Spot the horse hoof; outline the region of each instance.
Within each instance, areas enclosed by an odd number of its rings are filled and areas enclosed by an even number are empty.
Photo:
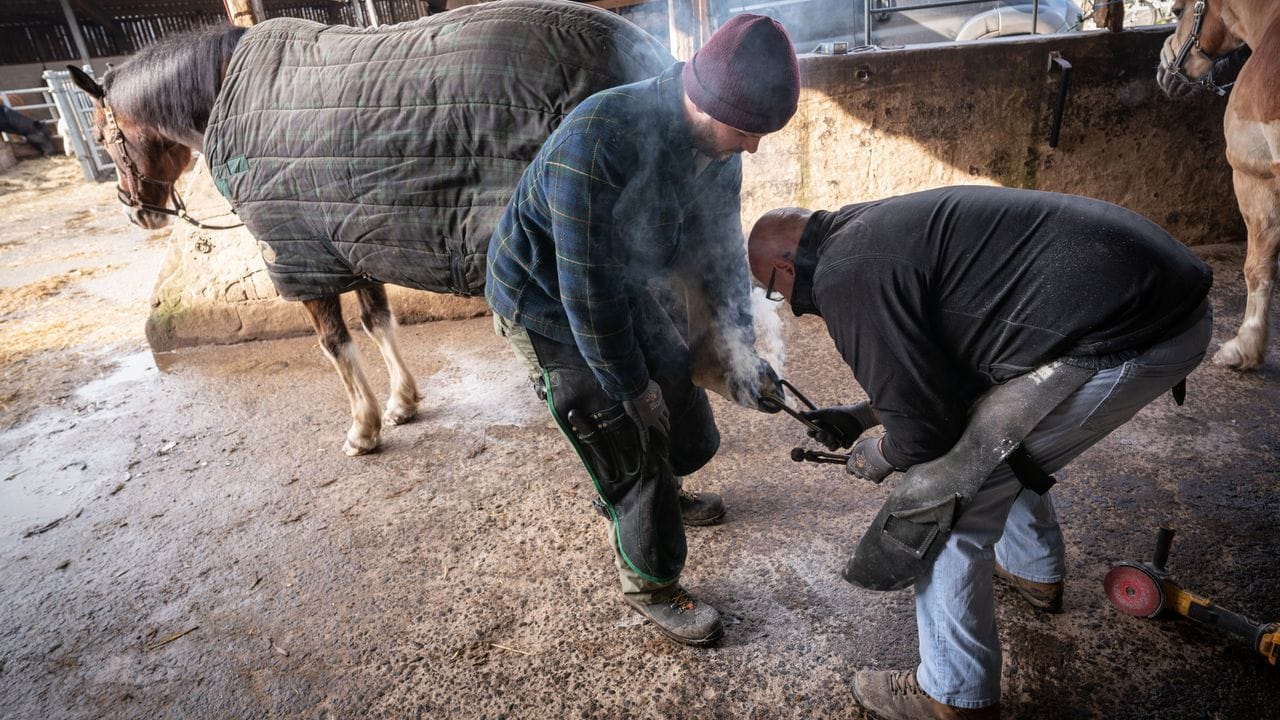
[[[393,426],[406,424],[412,421],[416,417],[417,411],[417,407],[389,407],[385,409],[382,419],[384,425]]]
[[[359,443],[354,443],[349,438],[344,442],[343,451],[349,458],[372,453],[378,448],[378,440],[375,436],[371,441],[363,441]]]
[[[1214,364],[1238,370],[1247,370],[1260,364],[1260,359],[1247,358],[1240,349],[1236,341],[1232,340],[1222,345],[1213,357]]]
[[[1226,343],[1213,355],[1212,361],[1216,365],[1232,368],[1238,366],[1241,361],[1239,353],[1235,348],[1233,343]]]

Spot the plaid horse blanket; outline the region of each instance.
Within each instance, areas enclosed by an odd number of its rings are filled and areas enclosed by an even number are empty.
[[[575,105],[596,91],[654,76],[675,61],[653,37],[614,14],[585,5],[551,0],[503,0],[465,7],[404,24],[362,29],[284,18],[269,20],[249,29],[236,47],[206,130],[204,151],[215,183],[259,243],[274,285],[285,299],[304,300],[383,283],[464,295],[482,294],[488,240],[521,174],[548,135]]]

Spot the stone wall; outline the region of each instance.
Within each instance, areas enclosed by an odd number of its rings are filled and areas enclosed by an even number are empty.
[[[168,252],[154,291],[145,335],[155,353],[187,346],[230,343],[307,334],[313,331],[302,303],[281,300],[270,281],[256,241],[243,227],[229,230],[206,230],[178,221],[173,227]],[[483,298],[465,298],[388,286],[388,294],[394,312],[402,323],[474,317],[487,311]],[[178,184],[191,216],[208,225],[231,225],[237,222],[224,198],[215,190],[202,160]],[[352,294],[344,298],[344,311],[349,327],[359,328],[358,309]]]
[[[1190,245],[1244,239],[1244,228],[1234,198],[1221,126],[1226,100],[1202,94],[1178,101],[1165,98],[1153,80],[1159,49],[1169,30],[1151,29],[1119,33],[1099,32],[831,56],[801,56],[804,85],[797,117],[780,133],[767,137],[745,164],[744,225],[769,208],[794,205],[819,209],[952,184],[987,184],[1089,195],[1134,209]],[[1053,51],[1071,63],[1072,71],[1057,148],[1048,144],[1063,72],[1049,65]]]

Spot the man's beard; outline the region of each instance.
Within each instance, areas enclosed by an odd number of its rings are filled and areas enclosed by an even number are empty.
[[[693,144],[697,151],[717,161],[727,160],[737,153],[733,151],[724,151],[717,148],[715,138],[715,121],[708,116],[698,116],[691,119],[691,126],[690,131]]]

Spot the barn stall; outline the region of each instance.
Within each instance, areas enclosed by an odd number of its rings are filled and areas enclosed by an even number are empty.
[[[218,716],[319,717],[858,717],[848,681],[856,667],[904,667],[916,658],[910,593],[875,594],[846,585],[836,573],[887,491],[788,459],[804,430],[785,417],[758,415],[715,401],[726,446],[691,483],[726,495],[729,523],[691,532],[688,584],[729,616],[726,640],[710,651],[671,646],[641,624],[616,596],[589,485],[522,379],[514,360],[473,306],[436,312],[437,297],[399,300],[425,317],[458,317],[406,327],[403,345],[425,391],[423,418],[389,432],[382,453],[353,461],[340,455],[343,397],[296,308],[270,296],[248,235],[175,227],[170,236],[126,226],[109,185],[85,185],[56,160],[27,160],[4,183],[5,430],[0,435],[3,504],[0,685],[11,717]],[[1133,208],[1193,246],[1214,268],[1218,343],[1242,309],[1242,229],[1222,154],[1220,98],[1169,100],[1153,86],[1156,53],[1167,28],[802,56],[803,92],[798,117],[745,162],[744,223],[777,205],[827,207],[944,184],[979,183],[1087,194]],[[1251,718],[1276,716],[1276,670],[1229,638],[1183,622],[1129,618],[1106,602],[1101,578],[1118,560],[1146,561],[1159,523],[1178,527],[1170,563],[1182,585],[1262,621],[1277,619],[1274,516],[1280,372],[1274,359],[1248,375],[1206,365],[1192,375],[1187,406],[1159,401],[1062,473],[1056,494],[1069,545],[1066,613],[1036,615],[1005,590],[997,594],[1005,661],[1005,717]],[[844,403],[863,397],[816,321],[777,317],[784,374],[815,400]],[[227,212],[206,177],[185,186],[193,211]]]

